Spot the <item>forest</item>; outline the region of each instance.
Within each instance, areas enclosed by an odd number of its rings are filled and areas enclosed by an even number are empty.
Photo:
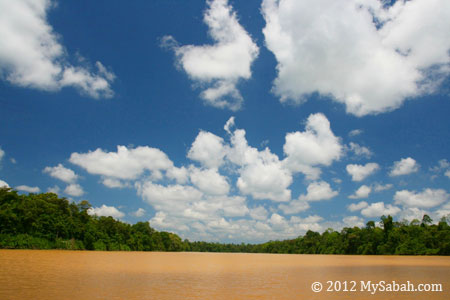
[[[450,255],[450,232],[449,219],[444,217],[435,225],[427,214],[420,220],[395,222],[391,216],[383,216],[378,224],[371,220],[363,227],[344,228],[340,231],[329,229],[321,233],[309,231],[304,235],[291,240],[271,241],[260,244],[228,244],[182,240],[176,233],[160,232],[152,228],[148,222],[139,222],[133,225],[108,217],[89,216],[88,210],[91,206],[89,202],[73,203],[52,193],[48,193],[21,195],[9,188],[0,188],[0,249],[59,249],[115,251],[177,251],[222,252],[273,253],[306,254],[352,254],[375,255]]]

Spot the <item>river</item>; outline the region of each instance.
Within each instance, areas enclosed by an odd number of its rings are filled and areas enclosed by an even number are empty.
[[[0,300],[64,300],[119,299],[123,300],[172,299],[321,299],[446,299],[450,299],[450,257],[428,257],[305,255],[251,254],[201,253],[119,252],[64,251],[53,250],[0,250]],[[420,289],[439,289],[438,283],[443,291],[385,291],[387,290],[419,288],[421,283]],[[322,283],[322,292],[312,292],[312,286],[316,282]],[[372,285],[378,284],[377,292]]]

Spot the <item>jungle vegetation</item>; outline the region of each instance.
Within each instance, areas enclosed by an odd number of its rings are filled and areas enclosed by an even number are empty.
[[[369,221],[364,228],[354,227],[344,228],[340,231],[329,229],[321,233],[309,231],[304,235],[291,240],[271,241],[260,244],[228,244],[182,240],[176,233],[160,232],[152,228],[148,222],[139,222],[132,225],[110,217],[101,217],[89,215],[87,210],[92,206],[86,201],[74,203],[51,193],[21,195],[9,188],[0,188],[0,249],[55,249],[131,251],[177,251],[222,252],[275,253],[310,254],[418,255],[450,255],[450,227],[447,218],[442,218],[436,225],[427,214],[420,220],[396,222],[391,216],[383,216],[377,225],[374,221]]]

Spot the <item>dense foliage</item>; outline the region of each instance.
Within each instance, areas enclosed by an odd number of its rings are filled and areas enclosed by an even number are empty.
[[[336,254],[395,254],[418,255],[450,255],[450,227],[445,217],[436,226],[426,214],[421,221],[415,220],[411,222],[394,222],[391,216],[381,218],[380,227],[375,226],[375,222],[369,221],[364,228],[344,228],[340,232],[329,229],[321,234],[311,231],[295,239],[282,241],[272,241],[261,244],[229,244],[182,241],[178,235],[166,232],[159,232],[150,227],[149,222],[139,222],[133,225],[122,222],[110,217],[100,217],[88,215],[88,209],[92,206],[86,201],[76,204],[51,193],[22,195],[10,189],[0,188],[0,248],[21,249],[19,248],[34,249],[114,250],[137,251],[181,251],[226,252],[279,253]]]

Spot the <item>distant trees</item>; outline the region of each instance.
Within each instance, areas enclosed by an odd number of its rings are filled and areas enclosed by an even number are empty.
[[[339,231],[329,229],[321,233],[309,231],[295,239],[280,241],[271,241],[260,244],[229,244],[202,242],[192,242],[181,239],[178,235],[167,232],[159,232],[152,228],[148,222],[139,222],[133,225],[122,222],[110,217],[91,216],[87,212],[91,205],[86,200],[76,204],[51,193],[20,195],[15,191],[7,188],[0,188],[0,248],[99,250],[130,251],[177,251],[222,252],[276,253],[319,254],[355,254],[374,255],[378,254],[417,255],[450,255],[450,227],[446,218],[442,218],[436,226],[428,215],[424,215],[421,221],[415,220],[408,222],[395,222],[391,216],[382,216],[378,227],[374,221],[368,221],[365,227],[347,227]]]
[[[165,232],[158,232],[151,228],[148,222],[139,222],[133,225],[122,222],[110,217],[103,217],[91,216],[87,212],[91,206],[88,201],[83,201],[78,204],[70,203],[66,198],[59,198],[53,193],[21,195],[10,189],[0,188],[0,248],[55,249],[91,250],[136,251],[183,251],[189,248],[186,242],[182,242],[177,235]]]

